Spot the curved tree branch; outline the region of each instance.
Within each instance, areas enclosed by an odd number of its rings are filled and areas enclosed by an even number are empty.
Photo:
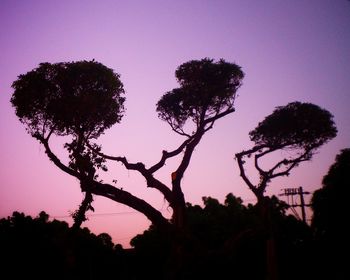
[[[244,166],[245,160],[244,162],[243,157],[248,155],[251,154],[251,150],[247,150],[249,151],[243,151],[235,155],[236,157],[240,172],[240,175],[251,191],[257,196],[258,196],[256,187],[248,178],[245,172]]]
[[[117,157],[106,155],[105,154],[100,152],[95,149],[87,142],[86,143],[87,147],[95,153],[100,156],[106,159],[107,159],[120,162],[129,170],[133,170],[137,171],[146,179],[148,187],[157,189],[159,191],[163,194],[166,200],[171,204],[173,200],[173,197],[170,189],[164,184],[153,176],[153,172],[146,168],[144,164],[140,162],[136,163],[129,163],[127,159],[124,157]],[[171,153],[176,153],[174,152],[180,153],[181,151],[182,150],[178,151],[176,150]],[[153,165],[153,169],[155,169],[154,167]]]
[[[162,167],[165,165],[166,160],[177,155],[182,152],[187,145],[192,140],[193,136],[191,136],[191,137],[187,139],[176,149],[170,152],[163,150],[161,159],[160,160],[160,161],[148,169],[149,173],[153,173],[157,171]]]
[[[281,176],[288,176],[291,170],[295,167],[300,163],[304,161],[308,161],[310,158],[310,153],[312,150],[312,148],[308,149],[306,149],[304,153],[298,157],[294,159],[289,160],[285,159],[276,164],[275,166],[268,171],[271,179],[274,178]],[[283,171],[273,174],[272,173],[282,164],[287,166],[288,165],[290,164],[290,166],[288,167]]]
[[[50,159],[55,165],[65,172],[79,179],[82,183],[82,191],[85,191],[88,196],[88,201],[90,201],[90,195],[93,194],[102,196],[106,197],[115,201],[126,205],[144,214],[151,222],[157,226],[164,228],[165,227],[169,227],[170,224],[167,219],[163,217],[161,213],[145,201],[134,196],[128,192],[122,190],[112,186],[108,184],[104,184],[87,178],[87,177],[80,174],[74,170],[70,168],[65,165],[54,155],[49,146],[48,141],[39,135],[33,136],[40,141],[44,145],[46,153]],[[129,164],[133,167],[140,166],[139,164]],[[124,161],[128,166],[128,164],[125,158],[122,158],[122,162]]]
[[[190,162],[191,158],[191,157],[196,146],[197,146],[205,132],[203,128],[199,128],[195,134],[193,136],[192,140],[186,145],[184,155],[182,160],[179,166],[175,172],[174,171],[176,179],[176,180],[180,181],[182,178]]]
[[[221,118],[229,114],[234,112],[236,110],[233,107],[231,108],[229,108],[222,112],[217,114],[212,117],[208,118],[203,121],[203,124],[204,126],[210,123],[212,123],[211,126],[213,123],[213,122],[220,118]]]
[[[139,212],[143,213],[153,224],[162,228],[166,228],[170,226],[169,220],[165,219],[162,214],[152,206],[145,201],[137,197],[126,191],[117,188],[111,185],[93,181],[90,185],[88,190],[93,194],[105,197],[128,206],[134,209]]]
[[[48,141],[48,139],[41,136],[41,135],[36,134],[32,136],[37,139],[44,145],[45,151],[45,152],[51,161],[59,168],[66,173],[79,179],[83,178],[82,177],[78,172],[70,168],[61,162],[57,156],[51,151]]]
[[[272,148],[260,145],[252,149],[253,151],[251,154],[261,151],[260,153],[254,155],[254,162],[255,168],[260,172],[258,173],[262,176],[265,176],[270,173],[269,172],[262,169],[259,164],[259,159],[263,156],[267,154],[271,153],[279,149],[279,147],[272,147]],[[268,148],[264,151],[262,151],[265,148]]]
[[[167,118],[166,120],[169,125],[174,132],[182,136],[188,137],[189,138],[192,136],[187,133],[185,132],[184,131],[181,127],[177,126],[179,125],[174,124],[173,120],[170,117],[169,119]]]

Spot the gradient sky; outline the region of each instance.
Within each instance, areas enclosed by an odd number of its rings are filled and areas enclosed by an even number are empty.
[[[247,133],[276,107],[294,101],[312,102],[332,112],[339,131],[337,138],[322,147],[311,162],[304,163],[292,172],[290,177],[273,181],[268,189],[269,194],[278,194],[282,188],[303,186],[310,193],[320,187],[322,179],[340,149],[350,147],[350,120],[349,116],[350,94],[350,2],[345,0],[280,0],[252,1],[248,0],[176,1],[100,1],[32,1],[0,0],[0,217],[6,217],[16,210],[35,216],[43,209],[52,216],[71,222],[70,212],[76,210],[82,198],[78,182],[62,172],[50,162],[39,143],[26,133],[24,126],[19,122],[9,101],[12,93],[11,85],[18,75],[26,73],[42,62],[62,62],[94,59],[119,72],[126,91],[126,113],[121,123],[111,128],[100,139],[104,152],[114,155],[125,155],[131,162],[142,161],[148,166],[160,159],[162,149],[170,150],[177,147],[183,139],[172,132],[166,123],[158,119],[154,105],[164,93],[177,86],[173,71],[181,64],[189,60],[207,57],[235,62],[241,66],[246,75],[236,103],[236,112],[218,121],[213,129],[209,131],[196,149],[183,181],[183,191],[188,202],[200,205],[202,196],[212,196],[222,201],[230,191],[247,202],[254,202],[253,197],[240,178],[234,154],[252,146]],[[108,232],[114,241],[127,247],[131,237],[147,228],[150,222],[142,215],[127,207],[97,196],[94,203],[96,213],[85,224],[95,233]],[[118,178],[118,185],[148,201],[166,215],[170,215],[168,207],[161,195],[154,190],[146,189],[145,181],[140,175],[114,163],[104,178],[108,182]],[[167,184],[178,161],[173,159],[156,175]],[[63,141],[58,139],[53,147],[62,156],[59,145]]]

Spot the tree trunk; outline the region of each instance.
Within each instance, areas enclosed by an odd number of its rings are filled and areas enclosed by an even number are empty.
[[[266,241],[266,280],[279,280],[278,271],[276,241],[274,231],[273,221],[272,216],[272,207],[271,202],[269,197],[258,196],[258,201],[257,205],[258,207],[259,213],[263,222],[264,228],[264,232],[265,230],[267,236]]]
[[[172,203],[173,213],[173,218],[172,216],[174,226],[179,230],[183,229],[186,225],[186,207],[184,195],[181,189],[180,182],[180,178],[176,177],[176,172],[172,172],[172,185],[173,199]]]
[[[171,250],[167,266],[166,273],[166,279],[172,280],[181,279],[181,274],[183,270],[186,256],[186,249],[185,247],[187,235],[186,224],[187,221],[186,216],[186,206],[183,192],[182,192],[180,184],[181,178],[178,178],[176,172],[171,173],[172,185],[172,197],[171,206],[173,210],[172,221],[173,229],[171,239]]]

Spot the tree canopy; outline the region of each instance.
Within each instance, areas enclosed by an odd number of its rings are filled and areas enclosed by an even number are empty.
[[[315,251],[316,259],[319,264],[320,269],[320,273],[323,277],[337,279],[349,279],[348,259],[343,257],[348,254],[350,246],[349,236],[350,232],[349,213],[349,207],[348,207],[350,191],[350,148],[342,150],[336,157],[335,161],[331,166],[327,174],[323,177],[322,188],[315,191],[312,197],[311,203],[313,214],[311,225],[314,232],[315,242]]]
[[[350,192],[350,149],[348,148],[342,150],[336,157],[335,161],[329,169],[328,173],[323,177],[322,188],[315,191],[312,198],[312,206],[313,212],[312,225],[316,232],[318,238],[327,239],[334,237],[338,238],[347,236],[344,231],[344,228],[349,228],[348,221],[349,210],[347,205]],[[346,222],[348,226],[345,226]]]
[[[25,124],[30,134],[45,137],[53,133],[59,135],[82,135],[87,138],[96,138],[105,130],[121,120],[124,112],[124,92],[123,85],[119,78],[120,76],[113,71],[102,64],[94,61],[85,61],[58,63],[42,63],[35,69],[19,77],[13,84],[14,92],[11,101],[21,122]]]
[[[280,106],[275,109],[272,114],[268,115],[263,121],[259,123],[257,127],[249,133],[251,140],[257,145],[282,148],[297,148],[312,149],[317,148],[336,136],[337,130],[333,121],[333,117],[330,112],[314,104],[297,102],[293,102],[284,106]]]
[[[208,58],[200,60],[193,60],[180,65],[176,70],[175,75],[180,86],[164,94],[157,104],[157,110],[159,118],[169,123],[173,130],[177,132],[183,133],[182,129],[188,119],[192,120],[198,128],[206,119],[217,116],[223,111],[233,109],[234,102],[237,90],[241,85],[244,74],[239,66],[233,63],[229,63],[222,59],[217,62]]]

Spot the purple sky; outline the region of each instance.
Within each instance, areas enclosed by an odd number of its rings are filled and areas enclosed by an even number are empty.
[[[209,131],[195,151],[189,168],[184,177],[183,188],[187,201],[200,205],[202,196],[212,196],[223,202],[225,195],[231,192],[249,202],[254,198],[240,178],[233,154],[252,146],[247,133],[276,107],[295,100],[314,103],[332,112],[339,131],[337,138],[322,147],[312,161],[299,166],[290,177],[273,181],[269,188],[269,194],[279,194],[281,188],[302,186],[310,192],[320,187],[321,181],[340,149],[350,146],[350,120],[349,116],[350,94],[350,2],[345,0],[313,0],[255,1],[163,1],[27,1],[1,0],[0,5],[0,190],[0,218],[9,215],[15,210],[35,216],[43,209],[53,217],[67,216],[78,207],[82,197],[78,182],[56,168],[47,158],[42,147],[26,133],[24,126],[19,122],[9,101],[12,93],[11,84],[18,76],[38,66],[40,62],[56,62],[94,59],[119,72],[126,91],[126,114],[121,123],[108,130],[100,140],[105,152],[114,155],[124,155],[131,161],[142,161],[148,165],[157,162],[163,149],[171,150],[179,145],[183,139],[173,133],[167,124],[157,118],[154,105],[164,93],[177,86],[174,74],[176,67],[189,60],[207,57],[235,62],[241,66],[246,75],[236,103],[236,112],[217,122],[213,130]],[[114,241],[127,246],[130,238],[148,227],[148,220],[131,209],[102,198],[95,198],[95,214],[112,213],[116,214],[91,216],[85,224],[95,233],[108,232]],[[104,179],[110,182],[114,179],[126,190],[143,198],[169,216],[167,205],[160,194],[146,188],[144,179],[134,172],[125,170],[120,164],[114,164]],[[173,160],[156,175],[167,184],[178,160]],[[59,145],[63,141],[58,139],[55,148],[61,156]]]

